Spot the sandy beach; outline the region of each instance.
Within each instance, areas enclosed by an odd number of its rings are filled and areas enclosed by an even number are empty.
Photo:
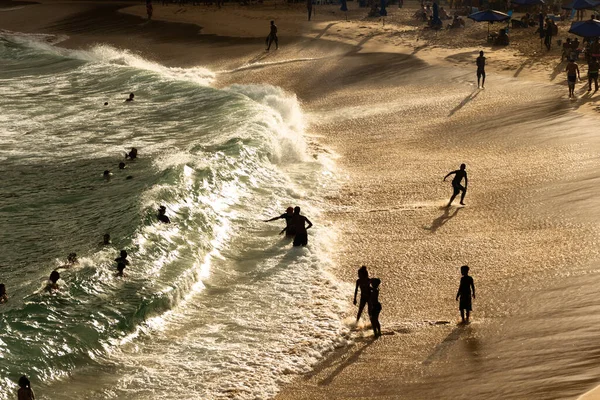
[[[282,388],[278,399],[555,399],[576,398],[600,383],[600,355],[595,327],[600,321],[600,303],[595,292],[600,282],[599,253],[600,231],[598,114],[600,94],[589,94],[581,82],[576,89],[578,100],[569,100],[558,45],[551,52],[541,51],[533,32],[515,32],[514,44],[504,49],[485,45],[486,26],[468,21],[464,32],[425,32],[411,17],[418,3],[390,7],[387,19],[365,18],[367,11],[350,2],[347,16],[335,6],[317,6],[312,22],[306,20],[305,4],[270,3],[243,6],[227,4],[222,8],[155,4],[153,21],[144,21],[145,6],[131,2],[70,2],[45,0],[0,11],[0,30],[66,36],[59,46],[82,49],[99,42],[126,49],[168,66],[202,66],[216,72],[215,87],[256,83],[276,85],[297,96],[308,119],[308,141],[314,153],[325,153],[335,160],[343,188],[328,199],[326,217],[338,230],[334,276],[353,287],[358,267],[364,265],[383,282],[381,290],[383,336],[376,341],[367,327],[353,332],[353,344],[335,350],[308,372]],[[459,266],[469,264],[478,292],[471,325],[457,326],[459,315],[455,295],[460,277]],[[442,177],[466,162],[470,180],[465,207],[444,208],[452,189]],[[481,48],[488,58],[486,90],[477,90],[474,61]],[[265,52],[263,46],[270,19],[275,19],[279,28],[280,50]],[[347,323],[355,319],[349,291]],[[558,38],[565,38],[568,24],[563,24]]]

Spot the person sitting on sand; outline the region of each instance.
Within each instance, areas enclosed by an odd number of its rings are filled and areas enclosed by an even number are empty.
[[[135,97],[134,93],[130,93],[128,98],[124,101],[127,102],[133,102],[134,100],[134,95]]]
[[[124,272],[126,265],[124,262],[118,262],[117,267],[117,273],[114,275],[117,277],[125,277],[126,275]]]
[[[379,286],[381,282],[379,278],[371,278],[371,290],[369,299],[371,306],[369,314],[373,331],[375,337],[381,336],[381,327],[379,321],[379,316],[382,309],[381,304],[378,299],[379,293]]]
[[[465,265],[461,267],[461,275],[462,275],[456,297],[456,301],[460,300],[459,304],[459,308],[461,317],[463,323],[468,323],[472,309],[472,300],[470,299],[475,299],[475,291],[474,282],[472,277],[468,275],[469,267]],[[466,312],[466,318],[464,317]]]
[[[285,231],[287,237],[291,237],[295,236],[295,232],[294,228],[290,226],[290,223],[292,219],[294,214],[294,210],[292,207],[288,207],[285,213],[277,217],[272,218],[264,221],[265,222],[269,222],[274,221],[280,219],[284,219],[286,223],[286,227],[278,234],[282,235]]]
[[[454,15],[452,23],[448,25],[448,29],[455,29],[460,28],[465,26],[464,20],[459,16],[458,15]]]
[[[59,286],[57,283],[60,278],[60,275],[58,271],[54,270],[50,275],[45,289],[46,291],[51,292],[55,290],[60,290]]]
[[[441,6],[439,12],[439,18],[443,20],[452,19],[452,18],[447,12],[444,8],[445,7]]]
[[[415,12],[414,16],[417,20],[426,21],[428,20],[427,13],[426,13],[424,5],[421,5],[421,8],[416,12]]]
[[[277,50],[278,48],[278,38],[277,34],[278,30],[276,26],[274,20],[270,21],[270,32],[267,38],[267,49],[265,50],[269,51],[272,43],[275,42],[276,48]]]
[[[293,242],[293,247],[306,246],[308,242],[307,230],[313,226],[312,222],[306,217],[300,214],[300,207],[294,207],[294,213],[290,222],[290,226],[295,232],[295,236]],[[308,226],[305,225],[308,224]]]
[[[33,390],[31,389],[31,385],[29,379],[25,376],[21,376],[18,382],[19,389],[18,392],[18,400],[35,400],[35,396]]]
[[[568,85],[569,91],[569,98],[575,97],[574,93],[575,85],[578,79],[580,79],[580,72],[578,66],[573,59],[570,59],[568,64],[566,68]]]
[[[137,148],[132,148],[130,152],[128,153],[126,153],[125,159],[129,158],[129,159],[133,160],[137,158],[137,154],[138,152]]]
[[[123,249],[120,251],[120,255],[114,261],[118,263],[116,264],[122,263],[126,265],[126,266],[130,264],[129,260],[127,259],[128,255],[127,251]]]
[[[6,289],[5,284],[0,284],[0,304],[6,303],[8,300],[8,296],[6,292]]]
[[[466,165],[464,163],[460,165],[460,169],[451,172],[446,175],[443,180],[444,182],[450,175],[455,175],[452,181],[453,193],[447,206],[450,207],[453,201],[458,194],[462,192],[460,203],[461,205],[465,205],[464,203],[464,199],[468,185],[468,181],[466,169]],[[465,185],[464,188],[461,184],[463,177],[465,181]]]
[[[509,45],[509,38],[506,29],[500,29],[499,32],[498,36],[496,37],[494,41],[494,45],[499,46],[505,46]]]
[[[357,303],[357,296],[359,288],[361,293],[358,311],[356,321],[358,323],[364,308],[366,306],[368,307],[369,315],[371,306],[370,299],[371,289],[370,285],[371,283],[368,272],[367,267],[363,265],[358,270],[358,278],[356,282],[353,304],[356,305]]]
[[[170,220],[168,216],[166,216],[166,207],[161,205],[159,208],[157,217],[160,222],[165,223],[170,223]]]

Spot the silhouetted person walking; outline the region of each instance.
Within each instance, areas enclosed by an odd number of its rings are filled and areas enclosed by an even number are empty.
[[[452,171],[445,176],[443,180],[445,181],[449,176],[454,174],[455,176],[452,181],[453,190],[453,194],[451,197],[447,207],[451,207],[450,206],[457,195],[462,192],[460,203],[461,205],[465,205],[464,203],[464,199],[468,185],[468,181],[466,169],[466,164],[462,163],[459,170]],[[461,184],[463,177],[465,181],[465,185],[464,188]]]
[[[575,85],[578,78],[580,81],[580,72],[578,66],[573,59],[570,59],[566,67],[567,77],[569,92],[569,98],[575,97],[574,93]]]
[[[598,81],[600,65],[597,58],[591,58],[591,59],[588,65],[588,86],[589,84],[588,92],[592,90],[592,82],[596,83],[595,84],[595,91],[598,91],[599,85],[598,86]]]
[[[484,89],[485,80],[486,74],[485,76],[485,71],[486,57],[484,57],[484,52],[480,50],[479,55],[480,56],[476,59],[477,71],[477,76],[478,88]],[[480,83],[480,79],[481,81],[481,86]]]
[[[308,242],[307,230],[314,225],[304,216],[300,214],[300,207],[294,207],[294,213],[290,222],[290,228],[296,232],[293,243],[293,247],[306,246]],[[308,226],[305,225],[308,224]]]
[[[357,294],[360,287],[360,301],[356,321],[358,323],[364,308],[367,304],[369,313],[370,315],[370,309],[371,305],[369,301],[370,299],[371,289],[370,285],[371,281],[369,278],[368,271],[366,266],[361,266],[358,271],[358,278],[356,282],[353,304],[356,305],[357,303]]]
[[[474,282],[472,277],[468,275],[469,267],[465,265],[461,267],[461,272],[462,276],[456,297],[457,302],[460,300],[459,305],[460,312],[461,314],[462,322],[469,322],[470,314],[472,310],[472,298],[475,299],[475,291]],[[465,316],[465,311],[466,313],[466,319]]]
[[[292,207],[288,207],[285,213],[277,217],[272,218],[264,221],[265,222],[269,222],[274,221],[280,219],[284,219],[286,222],[286,227],[279,233],[282,234],[285,232],[287,237],[291,237],[295,236],[295,230],[294,228],[290,226],[291,221],[294,214],[294,210]]]
[[[311,19],[313,7],[312,0],[307,0],[307,4],[308,20],[309,22]]]
[[[267,39],[267,49],[265,50],[269,51],[272,43],[275,42],[276,48],[277,50],[278,48],[278,38],[277,34],[278,30],[276,25],[274,21],[270,21],[270,32]]]
[[[20,387],[18,391],[18,400],[35,400],[35,396],[33,390],[31,389],[31,385],[29,379],[25,376],[21,376],[18,382],[19,387]]]
[[[371,281],[371,285],[370,302],[371,306],[370,317],[372,327],[375,337],[381,336],[381,329],[379,321],[379,315],[382,308],[380,303],[378,299],[379,293],[379,286],[381,282],[379,278],[372,278]]]

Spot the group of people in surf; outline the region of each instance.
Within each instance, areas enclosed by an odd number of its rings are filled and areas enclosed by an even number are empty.
[[[269,222],[284,218],[286,225],[280,233],[280,235],[285,233],[285,237],[293,239],[293,247],[306,246],[308,243],[308,235],[307,230],[313,226],[312,222],[306,217],[300,214],[301,210],[297,205],[295,208],[289,207],[287,208],[285,213],[279,216],[267,220],[264,222]]]

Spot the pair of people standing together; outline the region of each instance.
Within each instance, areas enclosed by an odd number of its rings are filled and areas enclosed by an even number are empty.
[[[357,305],[357,296],[359,288],[361,293],[357,317],[357,324],[366,305],[367,308],[372,327],[375,337],[381,336],[381,327],[379,321],[379,315],[382,309],[381,303],[379,301],[379,287],[381,283],[380,279],[376,278],[370,278],[366,266],[361,266],[358,271],[358,278],[356,282],[353,304]]]
[[[289,207],[286,209],[286,213],[283,214],[265,221],[266,223],[280,219],[284,219],[286,222],[286,227],[279,233],[282,234],[285,232],[287,238],[293,238],[293,247],[306,246],[308,242],[307,230],[313,226],[312,222],[306,217],[300,214],[300,207],[294,207],[296,208]]]

